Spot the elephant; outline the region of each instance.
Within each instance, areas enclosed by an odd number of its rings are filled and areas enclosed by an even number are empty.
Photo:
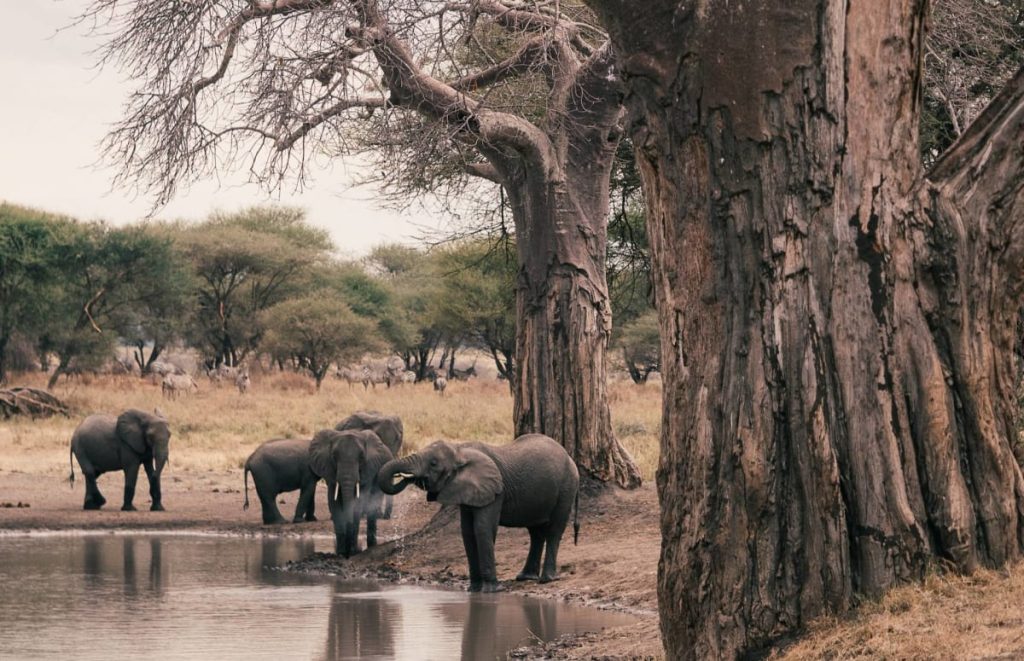
[[[372,430],[388,448],[394,456],[398,456],[402,447],[404,431],[402,422],[398,416],[389,416],[376,411],[357,411],[338,423],[335,427],[336,431],[357,430]]]
[[[395,457],[390,450],[373,431],[365,430],[320,430],[313,438],[309,452],[309,464],[313,473],[326,481],[328,488],[328,503],[334,526],[336,542],[336,553],[346,558],[358,552],[358,535],[361,518],[366,518],[366,538],[368,547],[376,546],[377,518],[385,518],[386,498],[377,485],[376,479],[379,469]]]
[[[109,415],[92,415],[85,419],[74,431],[71,441],[70,454],[77,459],[86,481],[84,510],[98,510],[107,502],[97,487],[97,478],[104,473],[119,470],[125,471],[123,511],[134,511],[133,499],[140,465],[144,467],[149,483],[152,502],[150,510],[163,511],[160,482],[160,476],[169,456],[169,441],[171,434],[167,421],[162,415],[129,408],[117,417]],[[73,459],[69,458],[71,465],[71,482],[74,483]]]
[[[497,581],[494,554],[494,545],[498,526],[528,528],[530,537],[529,555],[516,580],[538,580],[542,583],[557,580],[557,551],[575,501],[576,517],[573,530],[578,534],[578,498],[579,474],[575,463],[560,444],[545,435],[527,433],[505,446],[492,446],[476,442],[454,445],[438,440],[419,452],[385,464],[376,477],[383,493],[394,495],[412,483],[427,492],[427,500],[460,507],[462,537],[468,561],[471,592],[495,592],[503,589]],[[541,555],[546,545],[546,552],[541,570]]]
[[[292,522],[316,521],[314,499],[318,478],[309,468],[309,452],[311,440],[307,439],[274,439],[261,444],[246,460],[243,473],[245,488],[244,510],[249,509],[248,486],[248,475],[252,474],[254,485],[261,504],[263,524],[285,524],[276,502],[279,493],[300,490],[298,502]]]

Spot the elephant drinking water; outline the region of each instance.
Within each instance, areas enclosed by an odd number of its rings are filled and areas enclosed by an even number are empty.
[[[150,509],[156,511],[164,510],[161,497],[160,476],[168,459],[170,433],[167,420],[160,415],[129,408],[117,417],[109,415],[93,415],[85,419],[73,433],[70,452],[78,461],[86,481],[84,510],[99,509],[107,502],[97,487],[97,478],[104,473],[122,469],[125,475],[123,504],[121,509],[127,511],[135,510],[133,499],[140,465],[144,467],[149,483],[152,503]],[[70,480],[74,481],[73,461]]]
[[[393,454],[374,432],[366,430],[322,430],[315,435],[309,448],[309,466],[313,473],[327,482],[328,500],[336,537],[336,553],[346,558],[358,552],[358,537],[361,518],[365,518],[367,546],[376,546],[376,523],[378,518],[383,518],[386,506],[384,495],[378,487],[376,477],[380,468],[393,459]]]
[[[561,445],[549,437],[537,434],[522,435],[507,446],[492,446],[480,443],[450,444],[439,440],[419,452],[385,464],[377,475],[377,481],[383,493],[396,494],[412,483],[427,491],[427,500],[460,506],[462,535],[469,567],[470,591],[494,592],[501,589],[496,577],[494,547],[498,526],[527,528],[531,537],[528,558],[516,580],[538,579],[545,582],[557,579],[557,551],[578,493],[579,477],[576,465]],[[546,546],[546,552],[541,569],[541,556]]]

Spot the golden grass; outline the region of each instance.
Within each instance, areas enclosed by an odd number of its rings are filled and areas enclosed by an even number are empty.
[[[931,574],[923,584],[903,587],[890,592],[879,601],[865,603],[850,617],[845,619],[825,618],[813,624],[806,635],[783,652],[769,658],[790,660],[817,659],[847,660],[858,659],[1024,659],[1024,564],[1019,563],[1006,571],[980,571],[971,576]]]
[[[197,378],[201,391],[171,400],[163,399],[159,385],[134,377],[96,377],[59,384],[54,393],[74,408],[72,418],[14,419],[0,423],[0,470],[44,474],[67,473],[69,441],[74,428],[87,415],[104,412],[115,414],[127,408],[160,409],[172,423],[171,465],[175,471],[239,469],[250,452],[263,441],[277,437],[309,437],[318,430],[330,427],[355,410],[374,409],[399,415],[405,427],[405,450],[411,452],[436,439],[475,440],[498,444],[512,440],[511,397],[506,384],[485,379],[450,383],[443,399],[427,384],[365,390],[331,378],[325,380],[320,394],[313,391],[312,381],[296,374],[278,374],[254,375],[251,390],[243,396],[231,385],[215,386],[204,378]],[[629,383],[614,383],[610,385],[613,424],[619,438],[637,460],[646,479],[652,479],[657,465],[661,390],[654,384],[639,388]],[[25,374],[12,377],[12,384],[42,387],[46,381],[43,374]]]

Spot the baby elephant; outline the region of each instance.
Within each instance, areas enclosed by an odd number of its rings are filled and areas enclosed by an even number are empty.
[[[263,524],[279,524],[286,523],[277,506],[277,496],[281,493],[300,490],[298,502],[292,522],[317,521],[314,512],[314,498],[318,477],[310,470],[309,461],[310,439],[277,439],[268,441],[259,446],[247,459],[244,466],[245,499],[243,509],[249,509],[248,488],[248,475],[252,474],[255,488],[261,503]]]
[[[412,483],[427,491],[427,500],[460,506],[462,535],[469,567],[470,591],[494,592],[502,589],[496,580],[494,545],[498,526],[528,528],[530,536],[530,547],[527,560],[516,580],[539,580],[543,583],[557,579],[557,552],[578,492],[579,478],[577,467],[561,445],[549,437],[537,434],[522,435],[507,446],[492,446],[480,443],[450,444],[439,440],[420,452],[384,464],[377,476],[377,483],[383,492],[394,495]],[[578,505],[574,527],[578,530]],[[541,554],[546,549],[541,569]]]
[[[70,452],[78,461],[86,480],[84,510],[98,510],[107,502],[97,487],[97,478],[104,473],[119,470],[125,471],[123,510],[134,511],[133,499],[140,465],[144,467],[150,486],[151,510],[164,511],[161,497],[160,476],[169,456],[169,443],[170,433],[167,420],[160,415],[129,408],[117,417],[109,415],[94,415],[87,418],[76,428],[71,440]],[[74,482],[74,469],[72,460],[70,481]]]

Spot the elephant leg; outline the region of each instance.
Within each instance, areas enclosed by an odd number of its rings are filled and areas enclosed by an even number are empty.
[[[293,518],[293,523],[301,523],[303,520],[308,521],[317,521],[313,512],[314,506],[314,501],[316,482],[311,485],[304,485],[301,489],[294,517]]]
[[[460,506],[461,526],[462,536],[468,564],[470,579],[470,585],[468,589],[471,592],[480,592],[482,585],[473,519],[473,510],[466,506]]]
[[[85,478],[85,499],[83,509],[88,510],[98,510],[106,503],[106,499],[102,495],[98,488],[97,481],[97,474],[91,471],[87,473],[83,471]]]
[[[505,589],[497,582],[494,553],[494,549],[501,506],[501,498],[484,508],[476,509],[473,513],[473,527],[476,544],[482,592],[497,592]]]
[[[354,521],[347,529],[345,537],[345,544],[347,551],[346,557],[357,554],[361,551],[358,540],[360,527],[360,517],[355,517]]]
[[[262,522],[266,525],[286,523],[277,506],[276,500],[278,495],[276,491],[265,484],[262,480],[258,481],[254,478],[257,494],[261,502],[262,518]]]
[[[533,580],[537,580],[540,575],[540,563],[545,540],[545,532],[544,527],[529,527],[530,545],[528,556],[525,564],[522,570],[516,577],[516,581]]]
[[[143,463],[149,485],[151,501],[150,511],[165,511],[162,502],[162,496],[160,478],[155,471],[152,458]]]
[[[369,548],[377,545],[377,519],[374,517],[368,517],[366,521],[366,536],[367,548]]]
[[[546,531],[546,547],[543,571],[539,580],[540,583],[546,583],[559,579],[557,561],[557,555],[562,535],[563,535],[565,524],[560,525],[551,524]]]
[[[135,462],[124,467],[124,496],[123,500],[122,511],[136,511],[136,507],[133,505],[133,501],[139,470],[139,463]]]

